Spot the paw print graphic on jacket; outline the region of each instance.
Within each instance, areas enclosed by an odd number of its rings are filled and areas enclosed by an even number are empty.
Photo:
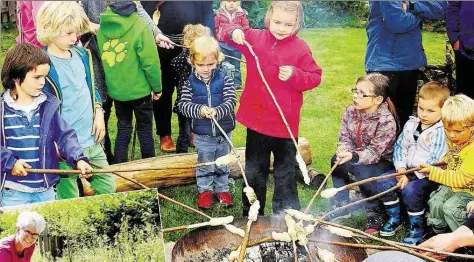
[[[102,61],[106,62],[110,67],[112,67],[117,63],[115,62],[119,63],[123,61],[127,52],[126,46],[128,42],[119,43],[119,39],[111,39],[103,44],[103,52],[101,57]]]

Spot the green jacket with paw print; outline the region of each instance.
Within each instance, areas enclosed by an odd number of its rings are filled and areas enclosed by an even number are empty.
[[[113,12],[108,8],[106,12],[101,15],[100,20],[100,28],[97,34],[98,45],[105,73],[106,84],[109,96],[118,101],[131,101],[150,95],[151,91],[157,93],[161,92],[161,74],[160,63],[154,38],[152,32],[145,21],[137,16],[136,11],[128,16],[122,16]]]

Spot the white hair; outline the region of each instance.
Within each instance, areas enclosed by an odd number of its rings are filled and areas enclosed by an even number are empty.
[[[43,217],[39,213],[31,211],[23,211],[18,217],[17,219],[16,226],[21,229],[25,229],[30,227],[32,226],[40,233],[45,229],[46,223],[46,222]]]

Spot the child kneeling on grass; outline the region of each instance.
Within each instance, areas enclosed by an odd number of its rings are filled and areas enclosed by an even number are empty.
[[[429,180],[442,184],[437,191],[432,193],[428,202],[430,209],[430,213],[428,217],[428,225],[432,226],[434,232],[438,234],[446,231],[448,227],[453,231],[462,225],[466,220],[466,207],[469,202],[474,200],[474,145],[473,141],[474,137],[474,100],[464,95],[457,95],[447,99],[442,108],[441,113],[442,120],[447,139],[448,151],[441,161],[447,163],[447,168],[443,169],[438,167],[434,167],[428,164],[422,164],[423,168],[420,172],[429,175]]]
[[[421,87],[419,94],[419,98],[417,112],[418,117],[410,117],[398,139],[394,147],[394,155],[393,159],[396,172],[404,172],[408,169],[417,167],[423,163],[438,163],[446,151],[447,147],[443,124],[441,120],[441,109],[444,103],[450,94],[450,90],[446,87],[437,82],[430,82]],[[416,244],[420,242],[424,235],[424,218],[425,210],[430,194],[439,187],[439,184],[428,179],[426,175],[418,172],[414,172],[402,177],[377,181],[377,191],[380,192],[386,191],[399,183],[401,186],[401,193],[403,202],[408,212],[410,226],[410,230],[407,237],[402,240],[402,243],[411,244]],[[380,236],[391,236],[395,235],[397,229],[401,227],[402,223],[400,215],[400,205],[398,196],[398,192],[393,191],[380,197],[383,203],[389,218],[380,231]],[[394,173],[394,170],[389,173]]]
[[[341,187],[351,182],[349,176],[350,172],[357,181],[372,177],[377,177],[393,169],[392,156],[397,130],[397,119],[394,106],[387,95],[388,87],[388,78],[378,73],[371,73],[358,79],[356,85],[352,90],[353,94],[353,104],[346,108],[339,133],[339,140],[336,154],[332,157],[331,166],[340,161],[338,165],[333,172],[332,178],[334,187]],[[379,200],[373,200],[366,203],[367,219],[366,233],[376,234],[382,225],[382,220]],[[331,200],[331,210],[349,203],[349,193],[347,189],[335,195]],[[364,197],[370,197],[376,194],[376,182],[370,182],[359,186]],[[351,214],[335,214],[334,219],[339,215],[344,216]]]
[[[6,91],[0,95],[0,150],[1,154],[0,163],[0,206],[10,206],[55,200],[54,186],[59,182],[59,175],[51,174],[28,174],[24,168],[45,169],[58,169],[59,164],[55,146],[56,142],[60,154],[70,166],[81,170],[83,174],[92,169],[88,163],[78,142],[76,133],[62,118],[58,112],[60,101],[52,95],[42,91],[47,76],[50,68],[50,61],[46,53],[30,44],[18,44],[9,49],[6,55],[1,74],[2,84]]]
[[[178,103],[179,110],[183,115],[192,119],[191,127],[195,137],[194,143],[198,154],[198,163],[213,162],[218,158],[230,153],[230,145],[211,118],[215,118],[229,138],[235,127],[234,112],[236,104],[236,96],[233,80],[229,77],[218,67],[218,63],[222,61],[224,57],[216,40],[209,36],[200,36],[191,44],[189,57],[190,63],[193,67],[193,71],[183,86],[181,99]],[[233,199],[229,192],[228,179],[230,172],[229,166],[220,166],[211,165],[198,167],[196,171],[197,184],[199,193],[197,204],[199,208],[211,208],[213,200],[212,186],[214,182],[214,190],[220,203],[225,206],[233,205]]]

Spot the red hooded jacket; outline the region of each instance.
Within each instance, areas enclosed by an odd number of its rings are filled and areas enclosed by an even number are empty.
[[[249,29],[249,22],[244,11],[240,10],[235,12],[234,17],[231,17],[229,13],[224,10],[225,9],[220,8],[217,12],[216,16],[214,17],[216,33],[216,37],[218,41],[224,41],[224,37],[226,32],[228,31],[230,27],[240,27],[244,29]]]
[[[303,92],[314,88],[320,84],[321,80],[322,69],[316,64],[309,46],[295,35],[289,37],[279,41],[267,30],[248,29],[244,31],[246,41],[251,44],[259,60],[263,73],[280,106],[294,136],[298,138],[298,131],[300,119],[300,112],[303,101]],[[238,49],[246,57],[247,73],[245,87],[240,100],[240,105],[236,117],[239,122],[248,128],[265,135],[282,138],[291,138],[274,103],[261,78],[257,69],[255,60],[245,45],[235,44],[229,37],[234,28],[232,28],[225,34],[225,41],[230,45]],[[279,72],[279,67],[285,65],[293,66],[293,75],[286,81],[282,81],[278,78]]]

